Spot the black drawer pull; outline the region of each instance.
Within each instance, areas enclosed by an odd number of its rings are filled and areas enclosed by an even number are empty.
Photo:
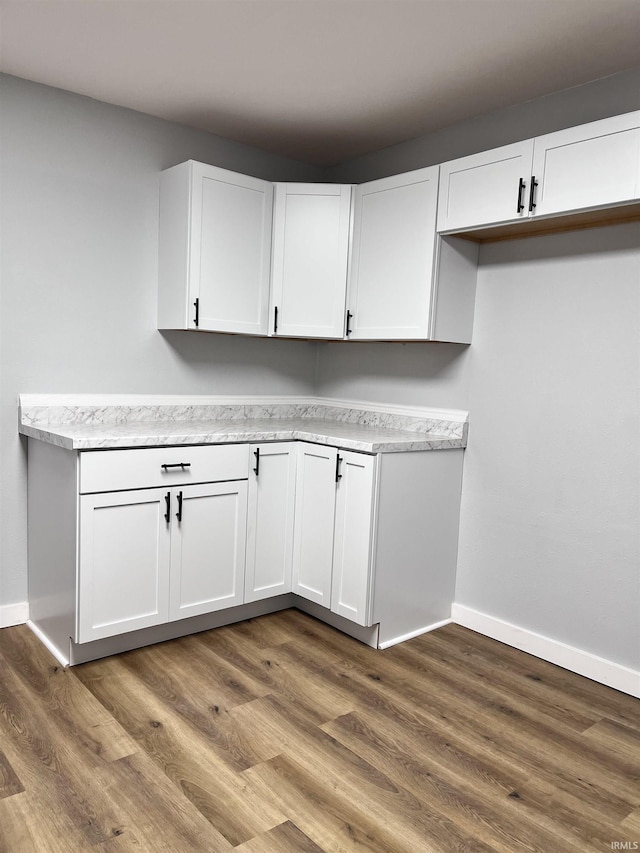
[[[531,181],[529,201],[529,212],[532,213],[537,206],[534,200],[535,195],[535,191],[538,186],[538,182],[534,176],[532,176]]]
[[[256,464],[253,470],[256,476],[260,475],[259,474],[260,454],[260,450],[259,448],[254,451],[254,455],[256,460]]]
[[[177,494],[178,512],[176,513],[176,517],[179,523],[182,521],[182,516],[183,496],[183,492],[181,491]]]
[[[191,467],[191,463],[179,462],[181,463],[175,463],[165,464],[167,463],[161,465],[161,467],[166,473],[170,469],[179,468],[184,471],[187,468]]]
[[[165,521],[168,522],[170,521],[170,511],[171,493],[168,491],[165,497],[166,507],[166,511],[164,515]]]
[[[336,460],[335,482],[338,483],[342,478],[341,468],[341,464],[343,459],[338,453]]]

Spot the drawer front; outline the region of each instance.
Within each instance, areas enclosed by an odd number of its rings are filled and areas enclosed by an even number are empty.
[[[88,493],[159,487],[165,487],[248,478],[249,462],[249,445],[237,445],[160,447],[137,449],[86,451],[80,453],[80,493]]]

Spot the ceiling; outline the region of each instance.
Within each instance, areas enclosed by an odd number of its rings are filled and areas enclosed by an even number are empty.
[[[203,129],[280,154],[319,165],[334,164],[478,115],[640,65],[640,0],[0,0],[0,71]]]

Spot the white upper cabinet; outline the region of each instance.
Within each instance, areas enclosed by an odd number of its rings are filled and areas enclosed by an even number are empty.
[[[554,214],[567,211],[616,205],[635,200],[640,196],[640,110],[545,135],[535,139],[532,174],[538,186],[534,188],[532,213],[538,216]]]
[[[346,284],[350,229],[351,187],[342,185],[278,183],[275,190],[270,333],[276,335],[312,338],[343,338],[344,332]]]
[[[445,163],[440,166],[440,184],[437,228],[439,232],[454,231],[527,217],[533,153],[533,140],[527,140]]]
[[[162,173],[160,189],[159,278],[158,327],[162,329],[190,329],[263,335],[267,334],[273,192],[273,185],[265,181],[189,160]]]
[[[359,185],[355,188],[354,221],[346,335],[352,339],[428,339],[434,265],[436,216],[438,189],[438,167],[436,166]]]

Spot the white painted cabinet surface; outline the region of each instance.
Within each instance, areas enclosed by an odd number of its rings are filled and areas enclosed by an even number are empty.
[[[600,120],[454,160],[440,166],[438,232],[456,232],[503,223],[510,223],[602,209],[624,206],[640,200],[640,111]],[[575,223],[589,222],[584,216]]]
[[[211,612],[243,603],[247,506],[247,482],[242,480],[185,487],[173,491],[174,502],[171,523],[171,574],[169,619],[174,620]]]
[[[297,448],[296,442],[277,442],[251,445],[252,470],[249,475],[248,492],[247,547],[245,582],[245,602],[251,602],[291,591],[292,575],[295,488]]]
[[[535,138],[532,173],[537,184],[534,188],[532,213],[537,216],[550,215],[568,211],[623,204],[640,198],[640,110],[549,134]]]
[[[339,458],[335,518],[331,602],[331,611],[361,625],[371,625],[372,579],[376,485],[376,456],[339,450]]]
[[[439,200],[437,225],[438,231],[454,231],[527,217],[533,152],[533,139],[482,152],[444,163],[440,167]]]
[[[336,473],[338,452],[336,448],[300,442],[298,446],[296,480],[293,571],[291,591],[327,608],[331,607],[331,587],[336,490]]]
[[[78,642],[86,642],[166,622],[169,614],[170,526],[164,515],[168,512],[165,489],[140,490],[83,495],[80,500],[79,566],[78,587]]]
[[[160,193],[158,325],[159,329],[190,329],[263,335],[267,334],[269,293],[273,185],[266,181],[189,160],[161,173]]]
[[[351,186],[317,184],[277,183],[275,190],[273,237],[273,258],[271,296],[271,334],[285,336],[312,338],[342,338],[344,333],[346,285],[350,230]]]
[[[248,447],[240,445],[203,448],[157,448],[80,453],[80,489],[95,491],[79,496],[78,623],[77,642],[82,643],[213,611],[243,603],[247,505]],[[196,474],[234,478],[222,482],[192,483],[192,469]],[[137,480],[138,489],[113,490]],[[158,479],[168,484],[158,488]]]
[[[358,185],[354,193],[354,223],[348,301],[347,336],[353,339],[428,339],[430,334],[429,327],[435,252],[438,181],[438,166]]]

